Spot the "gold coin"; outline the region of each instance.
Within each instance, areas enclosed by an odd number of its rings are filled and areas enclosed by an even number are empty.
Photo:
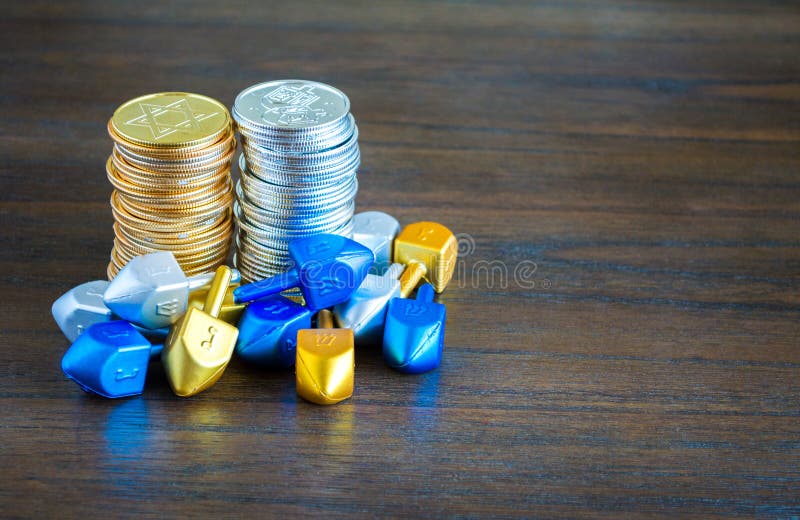
[[[116,189],[112,194],[112,206],[138,220],[151,222],[154,225],[171,225],[180,226],[183,222],[187,225],[192,222],[198,225],[206,221],[207,219],[218,218],[220,213],[224,211],[229,211],[232,209],[224,205],[210,205],[203,208],[193,208],[188,211],[167,213],[161,212],[156,213],[151,208],[146,206],[142,207],[124,198]]]
[[[196,156],[201,156],[219,149],[229,146],[231,140],[235,140],[235,134],[232,126],[221,134],[219,139],[213,143],[203,142],[196,143],[191,146],[186,146],[174,148],[159,147],[136,144],[123,138],[117,134],[113,127],[111,118],[106,125],[109,133],[116,145],[146,156],[164,158],[168,159],[173,158],[188,158]]]
[[[159,148],[173,148],[192,147],[206,143],[211,144],[231,128],[231,121],[227,109],[217,101],[202,95],[180,92],[164,92],[143,96],[126,102],[117,109],[111,119],[112,138],[118,137],[125,141],[138,145]]]
[[[224,205],[207,207],[190,213],[180,214],[153,214],[151,209],[140,210],[137,206],[129,204],[115,189],[112,195],[111,203],[112,211],[117,219],[131,222],[140,229],[151,229],[155,230],[164,229],[184,229],[199,226],[203,226],[222,219],[232,212],[231,208]]]

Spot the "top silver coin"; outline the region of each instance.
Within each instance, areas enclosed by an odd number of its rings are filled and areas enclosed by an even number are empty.
[[[278,80],[251,86],[240,93],[236,98],[234,104],[234,116],[241,125],[272,127],[276,130],[294,131],[314,128],[338,121],[349,113],[350,103],[346,95],[337,89],[326,84],[304,80]]]

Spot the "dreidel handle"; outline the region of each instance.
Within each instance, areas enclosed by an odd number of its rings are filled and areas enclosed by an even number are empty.
[[[428,303],[433,302],[434,294],[434,287],[430,284],[426,283],[421,285],[417,291],[416,300],[421,302]]]
[[[295,269],[291,269],[285,272],[266,279],[237,287],[233,292],[234,299],[235,303],[241,303],[253,301],[285,290],[299,285],[300,279],[299,272]]]
[[[205,273],[193,276],[187,278],[188,287],[190,291],[192,291],[206,286],[213,282],[215,275],[215,273]],[[231,269],[232,275],[230,283],[238,283],[240,280],[240,273],[235,269]]]
[[[328,309],[323,309],[318,312],[317,319],[317,328],[322,329],[327,329],[334,328],[333,319],[333,315]]]
[[[229,267],[223,265],[217,269],[208,292],[204,306],[203,311],[214,318],[218,317],[228,288],[231,282],[233,276],[232,271]]]
[[[406,266],[399,280],[400,284],[400,293],[402,298],[407,298],[413,291],[419,282],[427,272],[426,266],[422,262],[411,260]]]

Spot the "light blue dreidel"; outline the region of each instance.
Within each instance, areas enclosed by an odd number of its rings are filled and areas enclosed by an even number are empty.
[[[53,317],[61,330],[70,342],[75,341],[80,334],[95,323],[112,321],[118,319],[105,304],[103,300],[104,293],[110,282],[103,280],[94,280],[77,286],[66,292],[54,302],[51,309]],[[169,327],[151,330],[134,325],[137,330],[147,337],[163,340],[169,332]]]
[[[214,279],[214,273],[208,273],[187,277],[171,251],[160,251],[135,257],[128,262],[110,283],[103,296],[106,306],[119,317],[148,329],[156,329],[169,326],[178,321],[187,311],[190,292],[209,284]],[[233,270],[232,283],[237,283],[239,279],[239,271]]]
[[[389,267],[392,261],[392,255],[393,241],[400,231],[399,222],[389,214],[378,211],[368,211],[355,214],[353,218],[353,240],[370,248],[375,256],[375,261],[370,271],[371,274],[382,275]]]
[[[395,298],[390,301],[387,311],[383,340],[383,356],[387,365],[401,372],[412,374],[423,373],[438,367],[441,361],[444,344],[444,332],[446,316],[445,305],[433,302],[434,290],[432,286],[426,283],[418,288],[416,299]]]
[[[382,276],[368,274],[362,284],[350,297],[348,301],[338,304],[333,309],[333,314],[339,328],[352,328],[356,345],[380,345],[383,335],[385,317],[388,303],[394,298],[400,298],[400,284],[398,279],[406,266],[399,264],[392,264]]]
[[[289,243],[288,252],[295,265],[292,269],[261,281],[239,286],[233,292],[236,303],[250,302],[295,287],[299,287],[304,297],[307,308],[312,311],[325,309],[347,300],[355,289],[362,283],[374,260],[374,255],[368,247],[342,236],[330,234],[320,234],[293,240]]]
[[[120,320],[96,323],[88,327],[73,343],[62,358],[61,367],[66,376],[74,381],[85,391],[109,398],[118,398],[142,394],[150,358],[160,355],[163,345],[153,345],[128,322]]]
[[[249,303],[238,324],[239,334],[236,346],[236,354],[246,361],[263,367],[276,368],[287,368],[295,365],[297,331],[301,329],[310,329],[312,313],[307,308],[279,295],[274,295]]]

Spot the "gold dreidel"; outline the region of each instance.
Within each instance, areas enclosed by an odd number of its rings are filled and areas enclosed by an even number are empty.
[[[433,286],[435,292],[441,293],[445,288],[451,279],[455,268],[458,246],[454,235],[447,227],[435,222],[417,222],[406,226],[395,239],[393,251],[393,262],[407,265],[399,280],[401,297],[406,298],[410,295],[423,278]]]
[[[203,310],[193,307],[178,321],[172,327],[164,345],[162,360],[169,382],[176,395],[186,397],[195,395],[212,386],[221,376],[232,357],[239,329],[218,318],[232,275],[231,269],[226,266],[220,266],[217,270],[207,295]]]
[[[352,396],[354,385],[354,338],[352,329],[333,329],[333,316],[329,310],[320,310],[317,317],[317,329],[300,329],[297,334],[296,361],[296,390],[299,396],[308,401],[324,405],[337,403]]]

